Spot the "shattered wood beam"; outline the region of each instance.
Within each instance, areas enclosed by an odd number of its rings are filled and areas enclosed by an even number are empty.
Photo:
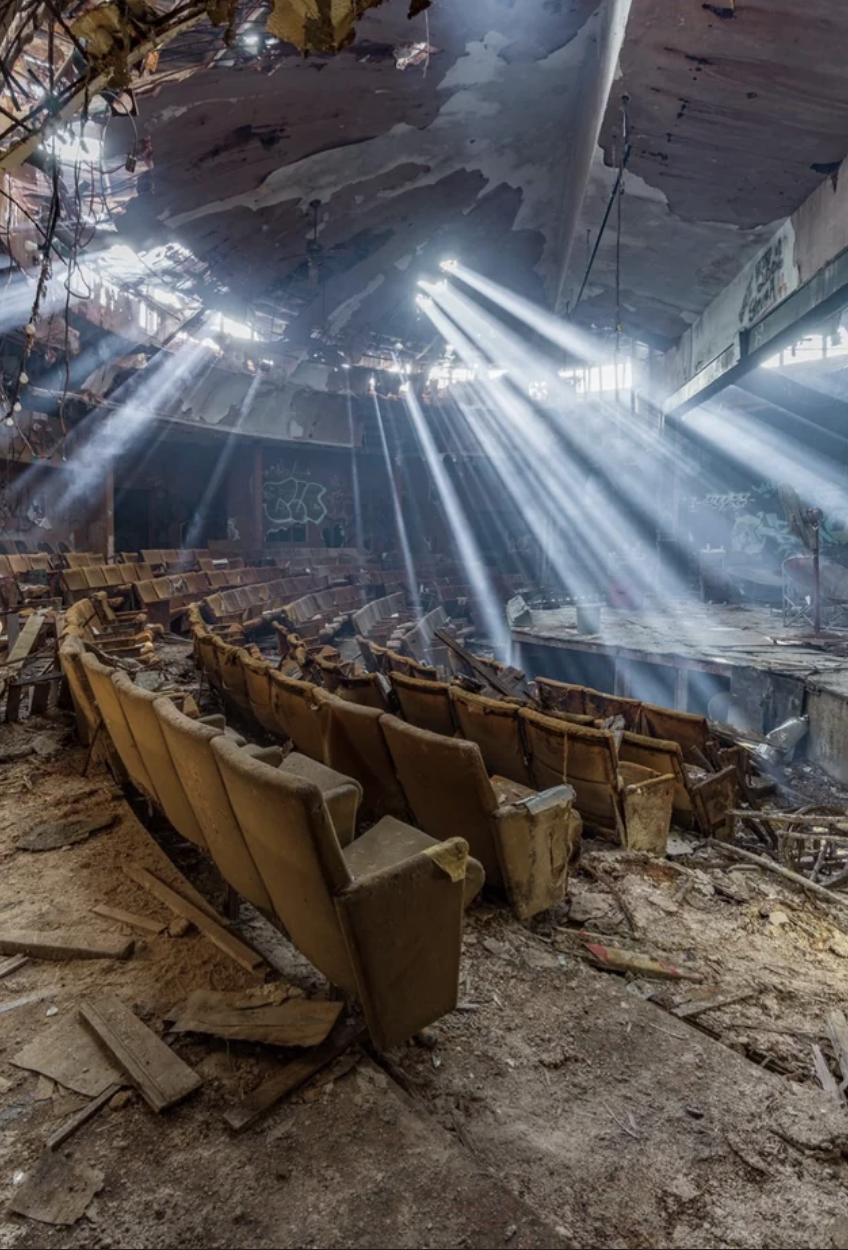
[[[75,116],[85,104],[108,86],[112,73],[111,68],[102,71],[89,78],[80,78],[68,97],[55,113],[44,110],[41,118],[36,122],[36,131],[21,139],[0,156],[0,170],[12,170],[18,168],[28,160],[41,144],[46,126],[52,122],[64,122]],[[206,5],[198,4],[192,8],[191,13],[177,21],[171,26],[142,41],[127,53],[126,66],[131,67],[143,61],[149,53],[168,44],[179,34],[189,29],[206,15]],[[9,126],[0,132],[0,143],[15,127]]]

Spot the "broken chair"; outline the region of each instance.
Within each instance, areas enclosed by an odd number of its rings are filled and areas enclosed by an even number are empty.
[[[311,783],[251,758],[220,736],[211,743],[230,801],[276,914],[293,943],[335,986],[361,1002],[372,1041],[378,1048],[394,1047],[455,1008],[458,998],[468,845],[459,837],[442,844],[387,817],[346,850],[341,847],[321,791]]]
[[[517,917],[525,919],[558,904],[565,895],[569,866],[579,850],[581,823],[573,808],[574,790],[562,783],[540,793],[500,777],[489,777],[480,748],[475,743],[429,732],[386,714],[380,723],[408,804],[419,826],[432,836],[444,838],[461,831],[475,857],[483,864],[488,884],[504,888]]]

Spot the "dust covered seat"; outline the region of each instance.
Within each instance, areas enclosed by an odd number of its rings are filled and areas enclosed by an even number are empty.
[[[397,697],[403,717],[407,722],[432,732],[453,736],[456,731],[450,685],[436,680],[424,680],[392,670],[390,674],[390,681]]]
[[[472,855],[482,863],[488,884],[503,887],[518,918],[527,918],[559,903],[565,895],[569,867],[580,843],[580,820],[572,810],[574,791],[562,783],[540,794],[511,780],[489,777],[479,748],[475,743],[428,732],[386,714],[380,724],[410,808],[418,825],[433,837],[446,838],[459,833],[468,841]]]
[[[368,843],[356,853],[352,867],[338,841],[332,821],[320,791],[312,783],[251,758],[220,736],[211,743],[234,811],[277,916],[294,944],[331,982],[361,1002],[372,1041],[379,1047],[389,1049],[455,1008],[457,1000],[468,845],[461,839],[428,845],[390,863],[381,862],[380,844],[387,837],[396,844],[396,830],[375,827],[367,836],[374,849],[370,857]]]
[[[404,819],[408,813],[407,802],[381,728],[383,713],[375,708],[359,706],[332,695],[326,695],[321,710],[325,762],[331,767],[358,780],[363,788],[362,816],[374,821],[388,814]]]
[[[479,745],[488,774],[505,777],[523,785],[532,786],[532,779],[526,757],[520,726],[520,709],[518,705],[481,696],[453,687],[451,692],[457,724],[463,737]]]

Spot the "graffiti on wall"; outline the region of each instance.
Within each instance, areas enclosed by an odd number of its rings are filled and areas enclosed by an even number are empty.
[[[777,563],[805,548],[788,521],[781,502],[778,483],[764,481],[746,490],[708,494],[701,497],[690,496],[685,501],[685,509],[690,519],[690,529],[695,532],[700,543],[708,542],[713,546],[724,546],[730,551],[768,563]],[[820,528],[820,537],[823,548],[832,547],[831,555],[841,559],[848,544],[848,497],[841,489],[829,492],[823,486],[819,502],[824,513]]]
[[[752,267],[745,290],[739,314],[740,325],[747,328],[755,325],[763,315],[786,297],[798,285],[797,270],[794,259],[794,232],[788,224],[777,234],[769,245],[757,258]]]
[[[287,466],[283,462],[278,463],[265,469],[262,490],[262,501],[263,513],[268,523],[265,533],[266,540],[271,539],[277,532],[287,530],[296,525],[320,524],[327,515],[326,489],[323,484],[309,479],[296,462]]]
[[[272,541],[276,533],[289,530],[295,526],[331,526],[338,530],[337,541],[351,531],[355,517],[355,506],[349,484],[342,474],[330,474],[325,481],[316,480],[309,469],[296,460],[289,463],[280,462],[265,469],[262,490],[262,507],[266,522],[265,539]]]

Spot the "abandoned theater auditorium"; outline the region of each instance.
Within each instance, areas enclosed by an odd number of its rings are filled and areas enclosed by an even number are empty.
[[[848,9],[831,0],[0,0],[0,1245],[4,1250],[694,1248],[848,1247]]]

